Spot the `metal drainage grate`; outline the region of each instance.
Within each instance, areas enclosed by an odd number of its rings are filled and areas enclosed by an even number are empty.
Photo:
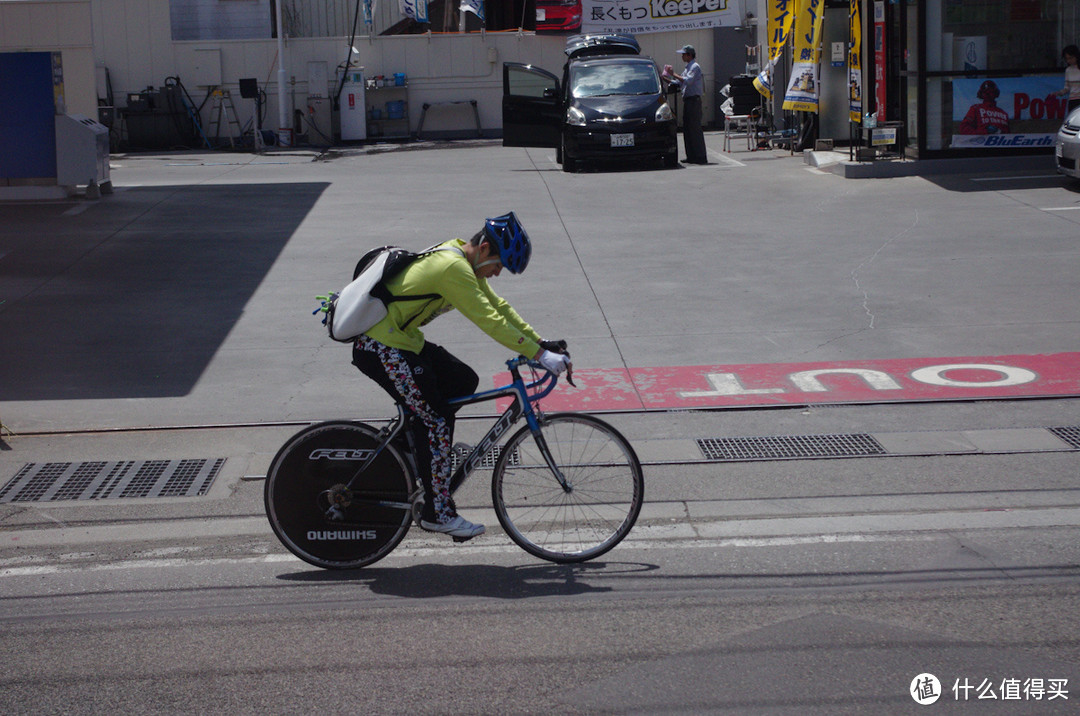
[[[869,434],[842,435],[777,436],[738,438],[703,438],[696,441],[705,459],[714,461],[733,460],[758,460],[796,458],[854,457],[886,454],[885,449]]]
[[[1054,427],[1049,429],[1052,433],[1076,449],[1080,449],[1080,426],[1070,426],[1068,427]]]
[[[65,500],[121,499],[126,498],[200,496],[206,494],[224,463],[226,458],[209,459],[76,462],[28,463],[8,482],[0,489],[0,502],[41,502]]]
[[[451,469],[456,470],[462,462],[465,457],[471,452],[472,447],[464,444],[459,444],[454,446],[451,457]],[[487,452],[482,459],[478,467],[493,469],[503,450],[503,445],[497,445]],[[515,466],[519,464],[519,457],[516,452],[510,456],[509,463]]]

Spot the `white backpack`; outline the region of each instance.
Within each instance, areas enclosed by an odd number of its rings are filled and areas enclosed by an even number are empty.
[[[339,292],[317,297],[322,303],[314,313],[325,313],[324,322],[333,341],[350,342],[375,325],[387,315],[389,302],[407,300],[429,300],[439,298],[437,293],[406,296],[395,296],[385,287],[385,282],[395,276],[420,257],[439,251],[455,251],[464,256],[459,247],[432,247],[420,253],[386,245],[369,251],[358,262],[353,273],[353,280]],[[409,325],[411,318],[403,328]]]

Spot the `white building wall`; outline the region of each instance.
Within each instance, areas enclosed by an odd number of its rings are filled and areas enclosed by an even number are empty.
[[[530,63],[560,74],[564,59],[565,37],[510,32],[458,35],[405,35],[356,38],[354,63],[364,67],[366,77],[404,72],[408,76],[411,131],[416,131],[423,104],[476,100],[483,130],[501,130],[502,62]],[[172,44],[171,72],[180,77],[197,104],[201,103],[207,92],[184,77],[195,77],[196,50],[220,48],[222,85],[238,98],[238,80],[243,77],[257,77],[268,98],[264,127],[271,128],[277,118],[277,41],[179,42]],[[294,109],[305,110],[308,89],[307,62],[326,61],[333,82],[335,70],[345,62],[346,39],[342,38],[302,38],[289,40],[286,46],[287,92],[290,118]],[[688,42],[695,45],[702,59],[712,56],[712,31],[697,31],[684,33],[662,33],[639,36],[643,51],[664,64],[680,65],[677,49]],[[462,105],[429,110],[424,127],[424,132],[464,132],[476,126],[471,107]],[[117,73],[110,64],[114,87],[134,91],[151,84],[159,86],[164,80],[134,66]],[[705,66],[705,117],[712,117],[714,74]],[[252,102],[238,102],[237,109],[243,124],[251,116]]]
[[[97,119],[97,108],[91,16],[91,0],[53,0],[48,2],[0,0],[0,52],[42,51],[61,52],[64,75],[65,103],[68,112]],[[11,108],[0,108],[0,111],[11,111]]]
[[[173,56],[173,44],[168,0],[91,0],[93,11],[94,40],[93,44],[96,64],[109,70],[114,90],[118,97],[128,92],[136,92],[150,86],[161,86],[165,78],[176,74]]]
[[[36,49],[63,49],[70,109],[93,117],[103,89],[97,88],[93,64],[108,70],[117,105],[123,106],[125,95],[165,84],[167,78],[179,78],[198,105],[207,97],[207,88],[196,85],[205,74],[206,49],[220,49],[222,86],[233,94],[241,123],[247,122],[254,110],[253,102],[239,100],[238,79],[255,76],[268,97],[264,126],[271,129],[277,122],[277,41],[273,39],[202,41],[173,41],[169,0],[0,0],[0,43],[17,48],[25,44],[24,37],[33,36]],[[364,66],[367,76],[405,72],[409,79],[410,128],[415,132],[423,104],[476,99],[483,130],[501,130],[502,62],[507,61],[531,63],[561,74],[565,37],[514,32],[357,37],[355,63]],[[325,61],[331,73],[346,59],[347,37],[293,38],[286,41],[287,97],[289,111],[306,108],[308,61]],[[686,43],[694,44],[702,61],[712,56],[712,30],[649,34],[638,36],[644,53],[651,55],[661,64],[680,64],[676,49]],[[476,125],[468,105],[431,111],[425,121],[425,132],[468,132]],[[713,117],[714,76],[707,61],[703,61],[706,83],[704,100],[706,121]],[[204,126],[210,122],[208,102],[203,111]]]

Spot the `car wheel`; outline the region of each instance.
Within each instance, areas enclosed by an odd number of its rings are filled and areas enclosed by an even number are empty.
[[[564,158],[562,166],[564,172],[573,173],[577,173],[577,163],[575,160],[571,160]]]
[[[578,160],[571,157],[565,146],[565,137],[562,140],[561,152],[562,166],[564,172],[576,172],[577,170]]]

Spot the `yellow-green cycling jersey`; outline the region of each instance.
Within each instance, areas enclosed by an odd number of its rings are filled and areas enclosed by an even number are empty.
[[[478,277],[469,261],[459,250],[467,243],[460,239],[453,239],[438,246],[460,249],[456,251],[435,251],[414,261],[398,275],[386,282],[387,289],[395,296],[438,294],[439,298],[395,301],[389,304],[387,316],[365,333],[385,345],[419,354],[426,341],[420,327],[444,312],[456,309],[497,342],[511,350],[531,358],[539,351],[540,336],[516,312],[508,303],[492,291],[486,280]]]

